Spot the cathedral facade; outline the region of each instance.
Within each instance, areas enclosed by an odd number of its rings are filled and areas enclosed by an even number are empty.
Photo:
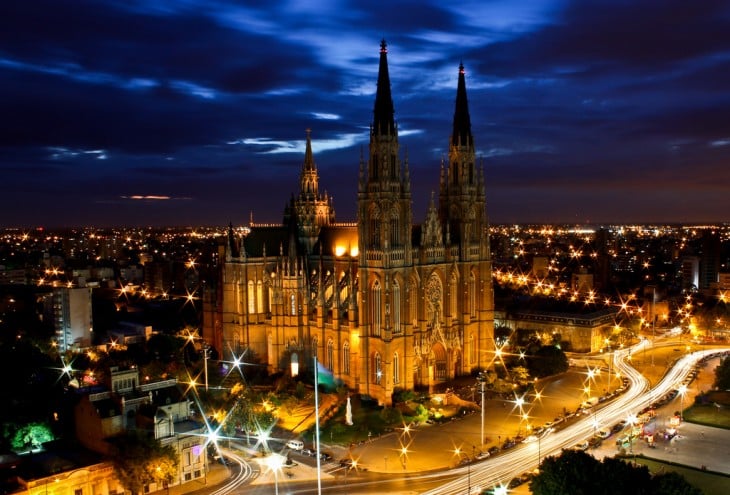
[[[460,65],[452,132],[449,142],[448,164],[441,163],[438,203],[433,195],[423,224],[414,226],[408,160],[401,157],[389,76],[386,44],[382,41],[376,96],[367,157],[360,157],[356,223],[336,223],[332,198],[319,192],[319,180],[308,131],[299,192],[286,206],[283,225],[251,225],[245,235],[240,235],[231,228],[224,248],[220,313],[223,354],[228,360],[250,351],[272,370],[295,374],[318,363],[349,388],[389,406],[395,389],[430,389],[435,384],[491,366],[494,350],[494,307],[483,169],[478,170],[467,99],[464,68]]]

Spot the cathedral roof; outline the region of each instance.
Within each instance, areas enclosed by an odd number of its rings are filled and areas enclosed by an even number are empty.
[[[256,226],[252,227],[250,233],[243,239],[243,246],[247,257],[263,257],[265,248],[267,257],[276,257],[280,255],[280,247],[284,253],[289,253],[289,230],[288,226],[283,225],[279,226]]]
[[[319,233],[318,239],[314,247],[312,254],[317,255],[321,252],[323,256],[343,256],[349,254],[354,257],[359,250],[358,241],[358,229],[356,224],[341,224],[337,225],[323,226]]]

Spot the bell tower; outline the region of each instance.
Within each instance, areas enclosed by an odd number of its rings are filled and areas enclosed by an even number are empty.
[[[305,248],[307,253],[311,254],[322,226],[331,225],[335,220],[335,212],[331,198],[327,193],[320,195],[318,187],[319,179],[318,171],[313,156],[311,141],[311,129],[306,129],[306,138],[305,156],[300,175],[300,190],[297,197],[292,197],[284,212],[284,224],[288,224],[292,218],[296,216],[298,231],[298,239]]]
[[[452,132],[449,143],[448,169],[442,174],[440,184],[439,215],[448,233],[447,244],[459,246],[459,258],[463,261],[488,254],[488,245],[483,234],[487,226],[486,217],[486,206],[483,170],[477,170],[475,160],[475,147],[472,132],[467,97],[464,66],[460,63]]]
[[[392,100],[387,58],[387,45],[384,39],[381,43],[379,70],[373,120],[370,129],[369,153],[366,166],[361,156],[358,190],[358,211],[361,267],[375,266],[384,268],[410,264],[410,233],[412,219],[410,181],[407,160],[402,164],[399,155],[398,131],[394,116],[394,108]]]
[[[360,328],[362,348],[361,373],[363,383],[361,389],[382,403],[390,404],[394,388],[402,385],[405,374],[407,356],[405,328],[403,314],[407,273],[413,262],[411,236],[412,215],[410,182],[407,160],[402,164],[399,155],[398,129],[395,122],[387,59],[387,45],[384,39],[381,43],[377,87],[367,161],[361,156],[358,189],[359,285],[361,292]]]

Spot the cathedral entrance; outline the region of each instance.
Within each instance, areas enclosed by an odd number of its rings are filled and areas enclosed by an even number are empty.
[[[439,382],[445,381],[447,378],[447,355],[444,346],[439,342],[433,343],[431,355],[433,370],[433,377],[434,381]]]

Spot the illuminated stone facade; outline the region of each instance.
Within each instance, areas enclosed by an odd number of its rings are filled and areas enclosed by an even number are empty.
[[[335,224],[331,198],[320,197],[309,132],[299,193],[286,208],[284,226],[251,226],[250,232],[240,235],[231,227],[224,251],[220,320],[223,328],[222,348],[224,357],[238,356],[248,349],[268,365],[270,371],[311,369],[315,354],[321,364],[350,388],[390,405],[394,389],[426,388],[489,365],[492,359],[494,307],[483,170],[477,169],[466,94],[464,69],[460,65],[452,135],[449,141],[448,164],[441,164],[438,205],[433,196],[423,225],[412,223],[410,180],[407,158],[401,159],[389,79],[386,46],[383,41],[368,157],[361,159],[358,184],[358,221],[353,224]]]

